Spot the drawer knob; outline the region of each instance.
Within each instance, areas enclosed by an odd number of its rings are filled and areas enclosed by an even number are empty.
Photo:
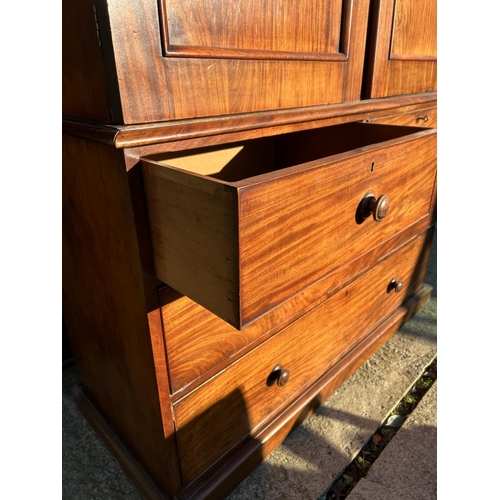
[[[390,281],[389,285],[388,290],[389,293],[392,289],[393,290],[397,293],[398,293],[402,290],[403,286],[404,285],[402,281],[398,281],[398,280],[394,278]]]
[[[375,221],[380,222],[385,218],[389,210],[389,197],[386,195],[381,195],[376,202],[375,207],[373,211],[373,216]]]
[[[279,387],[285,386],[289,379],[290,375],[289,371],[283,369],[281,365],[277,365],[272,371],[268,378],[267,383],[268,387],[269,386],[273,385],[275,381]]]
[[[362,200],[358,208],[358,213],[362,219],[367,219],[371,214],[376,222],[380,222],[387,216],[389,209],[389,199],[388,195],[383,194],[377,199],[373,192],[368,192]]]
[[[288,370],[282,370],[277,382],[277,385],[281,387],[283,387],[287,383],[289,379],[289,375],[290,375]]]

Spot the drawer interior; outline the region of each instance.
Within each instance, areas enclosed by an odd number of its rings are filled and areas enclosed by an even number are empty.
[[[357,123],[346,124],[258,139],[228,145],[200,148],[186,151],[150,156],[151,160],[196,174],[206,176],[226,182],[236,182],[325,158],[406,136],[421,131],[419,127],[407,127],[377,124]]]

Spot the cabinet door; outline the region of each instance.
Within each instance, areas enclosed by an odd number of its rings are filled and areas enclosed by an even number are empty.
[[[223,115],[338,103],[360,100],[369,0],[221,0],[109,0],[107,4],[123,119],[124,123],[133,123]]]
[[[371,41],[367,83],[367,97],[373,98],[432,91],[437,91],[436,75],[437,65],[437,0],[375,0],[373,12]]]

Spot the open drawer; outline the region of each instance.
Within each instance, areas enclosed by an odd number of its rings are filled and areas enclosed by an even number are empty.
[[[155,265],[157,277],[234,326],[240,329],[321,278],[384,241],[429,213],[436,172],[436,130],[432,129],[354,123],[248,141],[241,143],[159,155],[141,159],[143,171]]]

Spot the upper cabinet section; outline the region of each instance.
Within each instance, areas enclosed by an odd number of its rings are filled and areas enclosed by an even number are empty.
[[[110,0],[96,0],[95,6],[99,35],[109,83],[110,122],[129,124],[256,112],[353,101],[360,100],[369,5],[369,0]],[[74,111],[68,106],[63,113],[72,116]],[[92,2],[88,2],[88,9],[93,9]]]
[[[436,0],[63,0],[63,114],[69,117],[126,125],[160,122],[264,113],[263,124],[277,110],[301,108],[307,121],[309,107],[356,102],[366,99],[436,91]]]
[[[436,76],[437,72],[437,0],[373,0],[373,7],[366,82],[366,98],[372,98],[433,91],[437,90]]]

